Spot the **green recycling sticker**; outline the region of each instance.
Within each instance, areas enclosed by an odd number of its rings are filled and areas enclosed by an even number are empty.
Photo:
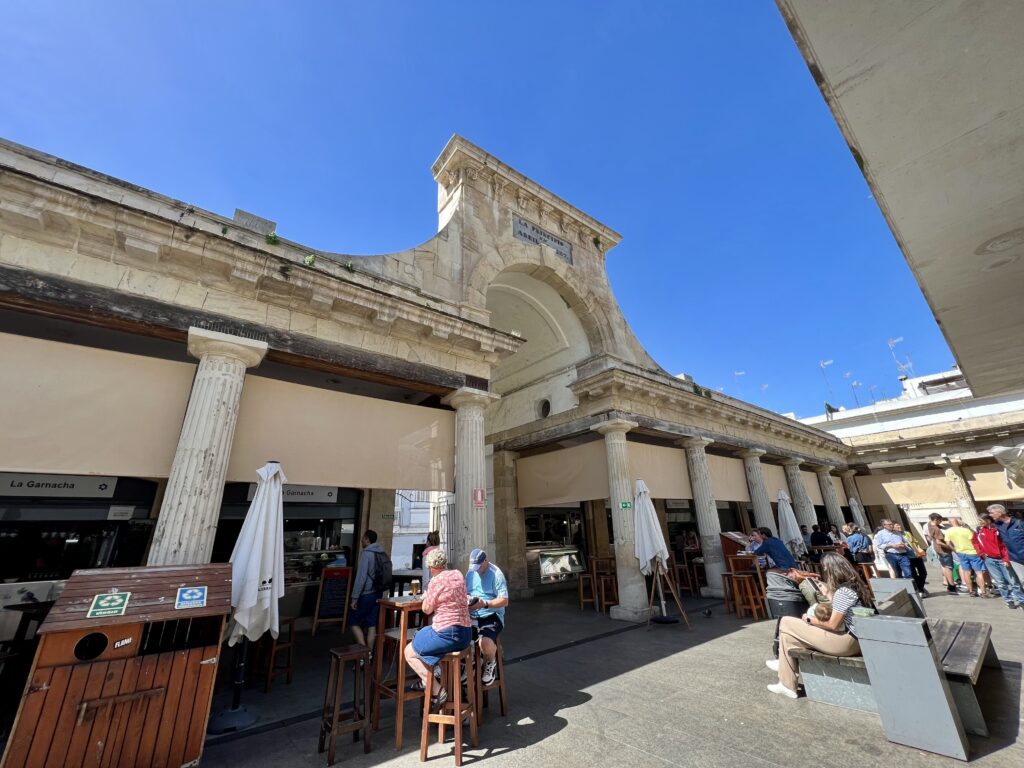
[[[91,605],[87,614],[87,618],[98,618],[120,616],[124,616],[132,592],[114,592],[95,595]]]
[[[632,506],[632,502],[626,501],[622,501],[624,502],[620,502],[620,508],[624,510],[631,509],[633,505]]]

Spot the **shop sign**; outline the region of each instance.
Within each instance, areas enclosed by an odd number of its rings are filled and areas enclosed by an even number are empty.
[[[87,614],[88,619],[122,616],[124,615],[132,592],[113,592],[95,595]]]
[[[0,496],[66,498],[112,498],[118,478],[106,476],[89,476],[38,474],[0,473]]]
[[[111,505],[108,511],[107,520],[116,520],[120,521],[129,520],[133,518],[136,507],[131,505]]]
[[[486,489],[477,487],[472,490],[472,500],[474,509],[482,509],[486,508]]]
[[[283,502],[288,503],[336,503],[338,498],[338,488],[321,486],[307,485],[285,484],[283,488]],[[247,500],[251,501],[255,496],[257,484],[251,482],[248,489]]]
[[[629,501],[622,501],[624,502],[620,502],[620,509],[625,510],[633,509],[632,508],[633,504]]]
[[[201,608],[206,606],[207,594],[207,586],[178,587],[175,604],[175,609],[184,609]]]
[[[382,519],[387,520],[389,519],[392,520],[396,519],[396,513],[392,512],[393,513],[383,513],[381,516]]]

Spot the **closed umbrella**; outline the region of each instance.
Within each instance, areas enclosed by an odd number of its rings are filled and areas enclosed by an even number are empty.
[[[780,537],[794,556],[798,558],[806,553],[806,549],[800,529],[788,495],[785,490],[779,490],[778,497],[779,525]]]
[[[870,535],[871,530],[864,511],[859,501],[856,497],[851,496],[849,499],[849,504],[854,518],[854,522],[864,531],[866,535]]]
[[[245,666],[248,641],[258,641],[268,629],[275,639],[279,631],[279,599],[284,595],[283,538],[283,486],[287,481],[279,462],[271,461],[257,471],[257,488],[231,556],[232,572],[232,606],[234,610],[229,630],[228,645],[242,644],[237,652],[232,706],[211,720],[209,730],[215,734],[238,730],[252,725],[257,719],[256,713],[241,706],[241,692],[245,682]]]
[[[1010,447],[993,446],[992,451],[993,456],[1005,470],[1008,482],[1008,489],[1011,482],[1024,489],[1024,445]]]
[[[646,576],[652,575],[657,586],[662,614],[654,620],[663,623],[676,623],[678,619],[667,617],[667,613],[660,574],[666,571],[669,553],[648,487],[642,479],[637,479],[635,487],[634,512],[634,522],[635,554],[639,562],[641,573]]]

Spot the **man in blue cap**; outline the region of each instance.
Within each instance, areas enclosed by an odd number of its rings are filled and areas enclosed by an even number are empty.
[[[506,580],[500,569],[488,561],[486,552],[476,547],[470,554],[468,571],[466,575],[466,586],[472,618],[479,628],[480,646],[484,662],[481,682],[485,685],[493,683],[496,677],[496,639],[503,629],[505,608],[508,604],[508,590]]]

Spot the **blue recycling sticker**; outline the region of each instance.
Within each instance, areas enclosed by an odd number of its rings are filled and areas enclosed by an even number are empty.
[[[175,609],[184,609],[201,608],[206,606],[207,592],[207,586],[195,586],[178,588],[176,598]]]

